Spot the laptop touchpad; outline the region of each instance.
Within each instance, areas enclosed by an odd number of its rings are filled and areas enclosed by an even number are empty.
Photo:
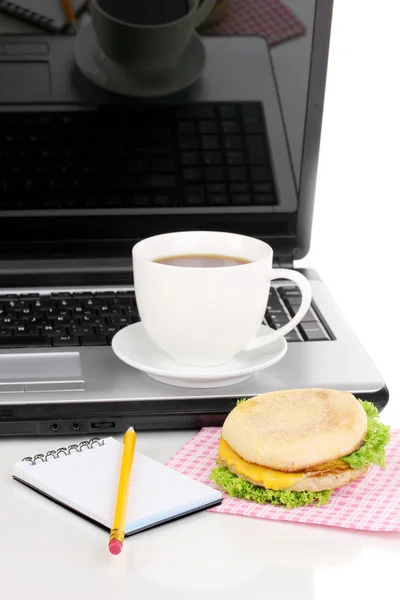
[[[53,353],[0,354],[0,392],[66,391],[76,391],[85,389],[79,352],[61,352]]]
[[[49,66],[47,62],[32,62],[34,61],[20,62],[11,61],[9,62],[0,62],[0,79],[1,83],[0,90],[0,100],[5,101],[15,101],[18,99],[30,100],[48,97],[50,93],[50,79]]]

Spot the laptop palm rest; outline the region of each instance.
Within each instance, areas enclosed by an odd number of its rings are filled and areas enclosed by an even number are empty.
[[[81,391],[85,389],[85,383],[83,377],[79,352],[61,352],[57,353],[41,352],[40,353],[12,354],[0,354],[0,393],[21,392],[42,392],[47,391],[51,392],[68,391]]]

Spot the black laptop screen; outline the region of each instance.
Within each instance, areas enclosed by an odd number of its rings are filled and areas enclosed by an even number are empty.
[[[89,103],[90,95],[78,102],[61,105],[56,96],[59,80],[54,72],[53,55],[48,58],[52,73],[46,93],[53,92],[54,103],[40,96],[29,106],[16,102],[0,102],[0,259],[128,256],[135,242],[146,236],[183,229],[227,230],[255,236],[269,241],[277,249],[307,247],[315,183],[329,37],[331,3],[324,0],[284,0],[270,3],[259,0],[221,0],[213,13],[198,31],[200,36],[259,36],[267,47],[282,128],[280,140],[270,138],[278,128],[269,127],[267,107],[256,97],[210,99],[200,103],[195,99],[167,101],[165,110],[159,107],[163,102],[152,103],[121,100],[121,106],[112,102]],[[3,53],[0,57],[0,73],[14,61]],[[247,73],[237,72],[245,90]],[[29,70],[29,61],[22,67]]]

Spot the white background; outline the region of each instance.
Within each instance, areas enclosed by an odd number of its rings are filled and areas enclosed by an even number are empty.
[[[334,296],[342,311],[387,383],[391,397],[384,415],[400,426],[400,250],[400,155],[399,148],[400,126],[400,5],[396,0],[335,0],[330,52],[311,248],[309,254],[296,266],[315,266]]]

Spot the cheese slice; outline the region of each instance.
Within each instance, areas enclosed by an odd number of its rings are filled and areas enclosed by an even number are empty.
[[[327,474],[325,473],[329,472],[336,473],[348,469],[349,465],[344,461],[337,459],[316,467],[311,468],[302,472],[291,473],[274,470],[263,466],[248,462],[239,456],[229,445],[223,438],[220,438],[219,449],[219,457],[227,466],[230,470],[257,485],[274,490],[282,490],[287,489],[303,478]]]
[[[230,469],[237,474],[252,481],[254,484],[259,485],[272,490],[281,490],[289,488],[307,475],[303,473],[290,473],[277,471],[266,467],[247,462],[236,453],[222,437],[219,446],[219,456]]]

